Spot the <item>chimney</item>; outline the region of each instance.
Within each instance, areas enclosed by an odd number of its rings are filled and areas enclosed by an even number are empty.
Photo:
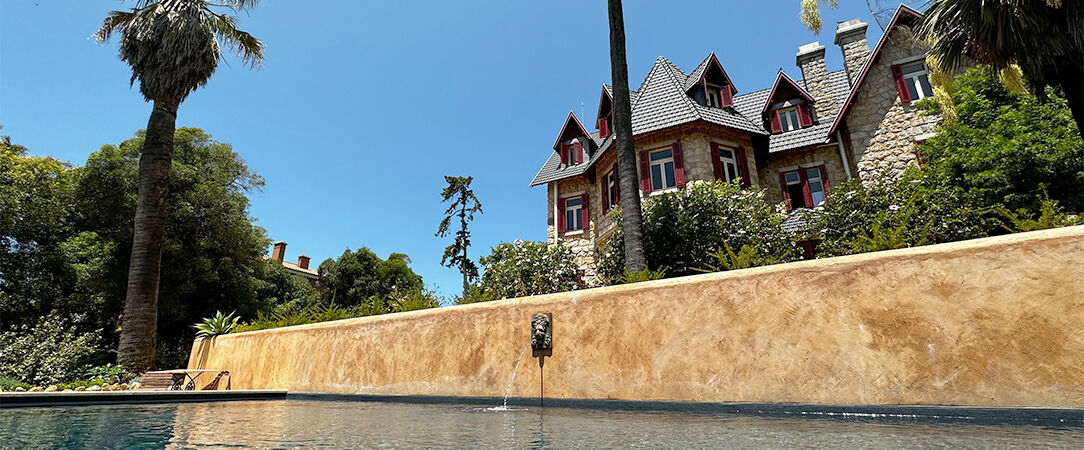
[[[299,255],[297,264],[300,268],[305,269],[309,269],[310,257],[306,255]]]
[[[287,244],[283,241],[278,241],[273,244],[272,259],[280,262],[284,261],[285,251]]]
[[[868,24],[857,18],[838,23],[835,39],[835,44],[840,47],[844,58],[844,65],[850,85],[853,86],[864,64],[871,53],[866,36]]]
[[[813,42],[800,47],[796,57],[796,63],[803,75],[806,90],[817,102],[810,108],[818,119],[836,116],[839,106],[829,81],[825,59],[825,47],[817,42]]]

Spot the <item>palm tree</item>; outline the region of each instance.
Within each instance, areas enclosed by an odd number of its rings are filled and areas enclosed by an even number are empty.
[[[610,51],[613,95],[614,99],[614,128],[616,141],[618,174],[620,190],[627,195],[620,195],[620,203],[622,214],[622,233],[624,237],[625,269],[631,273],[643,272],[647,268],[643,245],[642,217],[633,136],[631,122],[631,111],[622,5],[621,0],[608,0],[608,9],[610,36]]]
[[[920,36],[932,43],[932,56],[938,61],[942,71],[949,74],[967,57],[992,66],[997,69],[1005,69],[1015,64],[1022,70],[1024,78],[1033,92],[1042,98],[1045,86],[1060,87],[1066,98],[1079,130],[1084,136],[1084,34],[1084,2],[1077,0],[984,0],[933,0],[925,15],[919,31]]]
[[[121,323],[117,362],[138,374],[147,370],[154,364],[161,253],[163,248],[176,116],[179,106],[192,91],[205,84],[215,71],[221,56],[219,39],[240,56],[244,64],[255,67],[263,61],[263,47],[261,41],[235,27],[235,17],[213,10],[220,7],[237,13],[255,5],[259,0],[217,0],[213,3],[206,0],[135,0],[135,7],[128,11],[111,11],[95,37],[102,43],[116,32],[120,35],[120,59],[130,65],[132,72],[131,83],[140,82],[140,90],[146,100],[154,103],[147,127],[139,164],[137,208],[134,223],[134,234],[126,296]]]

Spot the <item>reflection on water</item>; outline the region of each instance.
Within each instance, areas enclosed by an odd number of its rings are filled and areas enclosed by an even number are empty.
[[[435,405],[309,400],[280,400],[193,404],[13,409],[0,411],[0,448],[133,448],[222,446],[261,447],[435,447],[444,446],[486,448],[535,447],[728,447],[751,448],[833,447],[883,448],[902,447],[944,448],[1039,447],[1084,447],[1084,429],[1019,426],[984,426],[960,424],[880,423],[859,419],[839,420],[782,419],[713,414],[587,410],[555,408],[496,408],[473,405]]]

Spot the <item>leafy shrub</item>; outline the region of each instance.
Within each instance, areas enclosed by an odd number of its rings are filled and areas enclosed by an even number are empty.
[[[425,290],[417,290],[400,296],[392,301],[392,308],[394,312],[402,312],[441,307],[441,302],[433,292]]]
[[[977,204],[987,206],[1000,205],[1012,211],[1025,210],[1038,213],[1046,194],[1070,211],[1084,212],[1084,142],[1065,100],[1055,90],[1047,89],[1044,101],[1031,94],[1015,94],[1002,83],[995,71],[987,67],[976,67],[955,78],[953,98],[959,119],[955,122],[943,124],[921,149],[929,161],[924,167],[930,178],[941,184],[960,188],[976,196]],[[929,109],[937,111],[934,102]]]
[[[232,312],[225,316],[221,311],[217,311],[215,316],[204,318],[203,322],[195,324],[193,327],[197,330],[196,339],[208,339],[220,335],[230,333],[240,320],[241,318]]]
[[[470,286],[465,295],[455,297],[454,304],[459,305],[497,300],[497,299],[494,293],[485,291],[480,285],[475,284],[475,285]]]
[[[101,380],[110,384],[125,383],[136,376],[128,371],[124,366],[111,364],[94,367],[88,370],[86,374],[87,379],[94,380]]]
[[[711,264],[705,269],[701,269],[697,271],[710,272],[729,271],[774,264],[781,262],[773,255],[764,253],[754,246],[750,245],[745,245],[740,248],[738,252],[734,252],[730,245],[725,243],[724,248],[710,254],[716,260],[716,264]]]
[[[479,288],[490,298],[499,299],[538,295],[573,290],[578,286],[577,279],[579,273],[571,249],[561,244],[552,245],[542,242],[516,240],[512,243],[503,242],[492,248],[490,254],[479,259],[484,268]]]
[[[820,256],[834,256],[938,243],[951,242],[982,237],[998,232],[999,227],[992,208],[979,206],[975,196],[957,187],[943,185],[926,177],[920,169],[913,168],[899,178],[884,173],[868,177],[864,182],[854,179],[841,182],[829,193],[829,200],[814,219],[812,229],[819,231],[821,240],[817,248]]]
[[[24,325],[0,334],[0,377],[10,378],[37,385],[45,385],[77,379],[84,374],[91,356],[95,353],[100,331],[85,333],[78,332],[64,320],[55,315],[50,315],[43,318],[37,325],[32,327]]]
[[[626,270],[623,273],[619,278],[619,282],[622,284],[629,284],[647,281],[659,280],[665,277],[665,271],[661,269],[653,271],[649,269],[637,272],[630,272]]]
[[[1084,224],[1084,215],[1064,213],[1057,201],[1047,198],[1042,201],[1038,214],[1034,217],[1029,217],[1026,210],[1021,210],[1015,213],[1003,207],[998,210],[1007,221],[1004,227],[1008,230],[1014,232],[1024,232],[1068,226]]]
[[[105,379],[92,379],[90,380],[79,380],[67,383],[61,383],[56,385],[58,390],[65,390],[69,389],[74,390],[79,387],[87,388],[93,386],[99,386],[107,384],[116,384]]]
[[[14,391],[15,389],[20,387],[28,390],[34,386],[30,384],[18,381],[14,379],[6,377],[0,377],[0,391]]]
[[[740,249],[748,245],[763,253],[765,260],[784,262],[797,259],[799,252],[793,236],[782,229],[781,224],[785,216],[776,206],[766,202],[764,189],[742,189],[737,183],[715,182],[693,182],[685,189],[673,193],[648,198],[643,205],[643,219],[644,249],[648,267],[664,271],[669,276],[685,276],[712,265],[717,261],[712,255],[727,246]],[[624,250],[621,229],[614,233],[601,257],[600,272],[608,280],[620,280],[623,273]],[[619,212],[615,212],[615,220],[619,223]]]

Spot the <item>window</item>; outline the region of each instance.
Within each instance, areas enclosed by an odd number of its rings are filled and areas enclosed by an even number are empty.
[[[616,169],[610,171],[604,178],[603,182],[604,184],[604,198],[607,203],[605,210],[607,211],[615,206],[619,204],[620,199],[619,194],[619,185],[617,177]]]
[[[811,168],[803,168],[793,171],[781,173],[783,195],[790,209],[803,208],[811,208],[823,204],[826,200],[828,185],[824,165]]]
[[[576,140],[571,140],[565,147],[567,152],[566,159],[570,164],[575,164],[579,162],[576,156],[576,144],[579,142]]]
[[[583,223],[583,197],[574,197],[572,198],[565,199],[565,231],[572,231],[581,230],[584,228]]]
[[[918,62],[903,65],[899,68],[911,101],[933,96],[933,90],[928,77],[929,72],[924,61],[916,61]]]
[[[712,107],[721,107],[721,104],[718,91],[713,90],[707,90],[707,106]]]
[[[721,167],[721,179],[727,182],[731,182],[739,178],[739,169],[737,156],[734,150],[721,147],[718,150]]]
[[[801,128],[798,109],[797,107],[788,107],[777,111],[780,119],[781,130],[784,132],[794,130]]]
[[[652,192],[664,189],[676,187],[675,167],[672,149],[666,149],[649,153],[649,165],[651,185]]]

